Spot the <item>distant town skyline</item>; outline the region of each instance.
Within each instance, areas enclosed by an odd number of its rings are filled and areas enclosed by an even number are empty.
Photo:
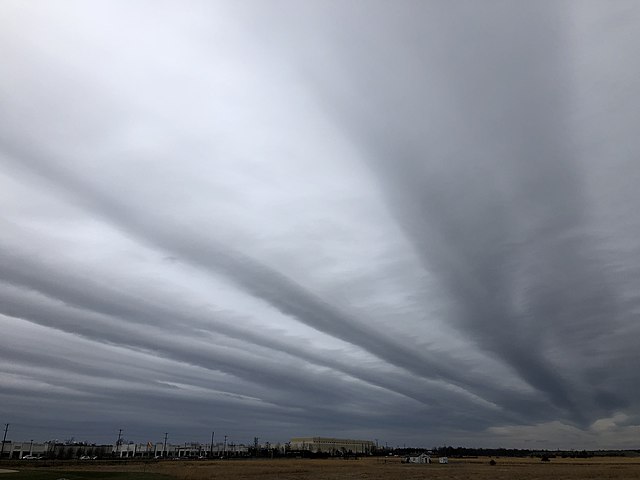
[[[158,441],[169,431],[174,441],[207,441],[213,429],[239,442],[258,437],[281,441],[298,436],[380,439],[392,444],[597,449],[637,448],[640,437],[639,339],[640,215],[638,114],[640,110],[640,3],[632,1],[324,1],[31,1],[3,0],[0,9],[0,423],[10,423],[12,439],[80,438],[99,442],[114,441],[119,428],[134,442]]]

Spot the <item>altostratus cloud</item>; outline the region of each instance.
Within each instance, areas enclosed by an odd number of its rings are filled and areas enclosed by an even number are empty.
[[[130,425],[132,437],[171,428],[186,440],[220,427],[241,441],[258,434],[283,440],[298,433],[387,437],[392,441],[520,444],[549,437],[577,446],[625,446],[637,424],[636,353],[637,202],[634,123],[639,65],[633,52],[639,11],[633,3],[538,3],[531,5],[419,3],[199,3],[179,4],[62,2],[52,5],[3,3],[0,143],[2,216],[0,220],[0,313],[2,320],[2,397],[13,422],[28,436],[45,429],[62,436],[78,418],[94,422],[78,435],[100,435],[114,423]]]

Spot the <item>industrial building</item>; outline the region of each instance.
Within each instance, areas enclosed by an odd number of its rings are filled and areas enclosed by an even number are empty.
[[[161,442],[109,444],[105,445],[67,444],[52,442],[19,442],[5,441],[2,450],[1,458],[13,459],[48,458],[71,459],[87,458],[91,459],[118,458],[187,458],[210,457],[233,457],[246,456],[248,452],[248,447],[242,444],[229,443],[203,444],[197,443],[173,444]]]
[[[6,441],[3,446],[2,451],[3,458],[19,459],[24,457],[33,456],[38,457],[43,456],[48,452],[49,446],[47,443],[35,442],[31,441],[27,442],[14,442]]]
[[[291,439],[290,444],[292,450],[310,451],[314,453],[328,453],[333,455],[338,454],[350,453],[355,454],[369,454],[374,450],[375,446],[374,442],[367,440],[343,439],[319,437],[297,437]]]
[[[164,444],[160,442],[154,444],[150,442],[146,444],[142,443],[137,444],[133,443],[114,446],[114,456],[122,458],[166,457],[173,458],[223,457],[229,457],[248,455],[248,447],[242,444],[228,443],[203,444],[198,443],[172,444],[166,444],[166,449]]]
[[[84,456],[107,458],[112,456],[114,445],[90,445],[80,444],[66,445],[54,442],[19,442],[5,441],[2,447],[2,458],[18,459],[31,458],[41,458],[45,457],[66,459],[77,458]]]

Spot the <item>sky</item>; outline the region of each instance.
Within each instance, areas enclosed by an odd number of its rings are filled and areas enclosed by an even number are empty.
[[[516,1],[253,0],[249,1],[0,1],[0,423],[10,423],[8,439],[68,439],[113,442],[122,427],[124,439],[135,441],[209,441],[211,432],[232,442],[285,441],[294,436],[360,437],[394,445],[542,448],[640,448],[640,289],[640,161],[640,55],[640,4],[632,0]]]

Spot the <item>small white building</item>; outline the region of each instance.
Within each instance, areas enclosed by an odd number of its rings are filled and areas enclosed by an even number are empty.
[[[446,464],[450,463],[448,461],[448,457],[439,457],[439,463],[442,464]]]
[[[430,456],[425,453],[423,453],[417,456],[409,456],[405,458],[405,463],[420,464],[427,464],[431,463],[431,459]]]

